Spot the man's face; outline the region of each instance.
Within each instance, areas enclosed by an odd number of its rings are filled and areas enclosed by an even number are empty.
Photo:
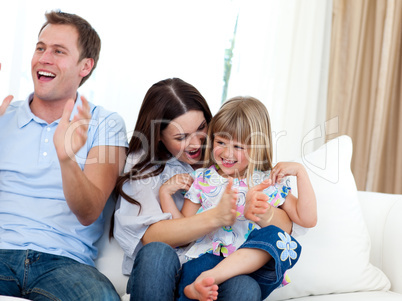
[[[31,69],[35,92],[35,97],[45,101],[62,101],[71,98],[75,98],[76,92],[83,77],[87,75],[92,68],[91,59],[84,59],[79,62],[80,51],[78,47],[78,32],[72,25],[48,24],[42,31],[39,36],[35,51],[31,63]]]

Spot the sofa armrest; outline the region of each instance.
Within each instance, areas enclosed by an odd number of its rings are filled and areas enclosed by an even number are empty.
[[[402,249],[402,195],[359,191],[359,198],[363,213],[371,239],[371,250],[370,259],[371,263],[381,269],[389,279],[391,283],[391,290],[395,292],[402,293],[402,257],[400,253]]]

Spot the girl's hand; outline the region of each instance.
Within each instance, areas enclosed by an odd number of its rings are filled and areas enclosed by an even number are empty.
[[[237,189],[232,189],[233,179],[229,177],[229,182],[220,201],[217,206],[210,210],[214,210],[219,226],[229,226],[234,224],[236,220],[237,208],[237,203],[238,193]]]
[[[260,184],[253,187],[247,192],[246,197],[246,202],[244,212],[244,216],[248,219],[257,223],[261,220],[261,216],[265,214],[269,210],[271,206],[267,202],[269,197],[262,191],[272,185],[272,179],[267,179]]]
[[[172,177],[168,180],[161,186],[159,190],[160,194],[167,194],[172,195],[181,189],[188,191],[190,187],[193,182],[193,179],[190,174],[182,173],[184,174],[178,174]]]
[[[13,97],[14,96],[10,95],[5,98],[0,106],[0,116],[2,116],[5,112],[7,108],[11,101],[12,101]],[[0,71],[1,69],[1,62],[0,64]]]
[[[286,200],[281,207],[293,222],[303,227],[310,228],[315,226],[317,222],[317,207],[315,194],[306,169],[302,164],[293,162],[280,162],[272,169],[270,178],[272,179],[274,183],[279,182],[286,176],[297,176],[297,187],[298,197],[296,197],[290,193],[287,195]]]
[[[280,162],[271,170],[270,179],[271,179],[273,184],[278,183],[280,183],[284,177],[289,176],[298,176],[301,171],[305,171],[305,169],[303,165],[299,163],[293,162]]]

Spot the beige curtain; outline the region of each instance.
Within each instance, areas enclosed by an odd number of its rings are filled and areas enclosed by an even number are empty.
[[[327,140],[346,133],[353,138],[354,149],[351,167],[359,190],[393,193],[402,193],[402,97],[401,93],[402,79],[401,57],[402,23],[402,0],[333,0],[333,23],[331,41],[330,63],[327,114],[328,124],[336,127],[326,129],[328,133],[336,133],[327,136]]]

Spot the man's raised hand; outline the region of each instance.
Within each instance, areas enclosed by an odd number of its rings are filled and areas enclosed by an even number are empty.
[[[87,133],[91,116],[89,102],[81,95],[82,105],[77,107],[77,113],[71,122],[70,117],[74,107],[74,100],[70,99],[65,105],[62,116],[55,132],[53,139],[57,154],[60,162],[70,159],[75,160],[75,154],[85,145],[87,138]]]
[[[10,95],[6,97],[3,101],[0,106],[0,116],[2,116],[5,112],[7,108],[11,102],[13,98],[13,97],[14,96]],[[0,71],[1,69],[1,62],[0,64]]]

